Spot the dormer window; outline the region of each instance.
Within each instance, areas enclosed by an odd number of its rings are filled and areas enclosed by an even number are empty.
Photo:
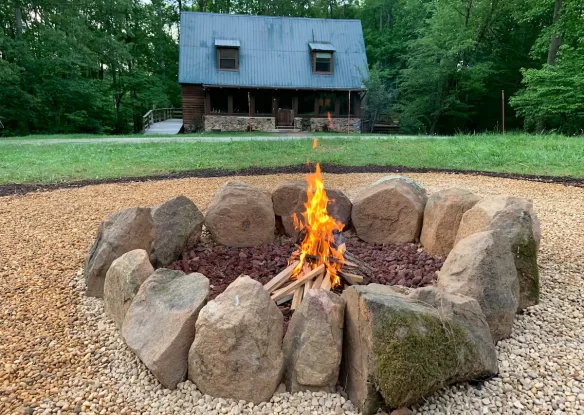
[[[332,52],[315,52],[314,73],[332,73]]]
[[[332,74],[334,70],[334,64],[333,53],[336,49],[329,43],[319,43],[313,42],[308,44],[311,50],[312,60],[312,67],[313,73],[318,74]]]
[[[233,71],[237,71],[239,67],[239,52],[240,42],[237,40],[230,40],[216,39],[215,44],[217,52],[217,68],[220,70]]]

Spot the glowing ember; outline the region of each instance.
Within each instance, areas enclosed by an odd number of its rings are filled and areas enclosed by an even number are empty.
[[[308,184],[306,210],[302,215],[304,220],[299,220],[297,216],[293,214],[294,226],[305,235],[299,249],[299,262],[294,271],[293,276],[296,277],[309,267],[312,271],[323,263],[331,280],[331,287],[341,284],[338,274],[344,263],[344,249],[336,246],[334,232],[342,230],[344,225],[328,215],[327,208],[329,200],[326,194],[319,164],[317,164],[315,173],[307,176]],[[307,257],[311,260],[306,261]]]

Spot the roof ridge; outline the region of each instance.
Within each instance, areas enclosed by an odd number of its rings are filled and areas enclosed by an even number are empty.
[[[191,11],[181,11],[181,15],[184,14],[201,14],[221,16],[240,17],[252,18],[273,19],[279,19],[302,20],[317,20],[341,22],[357,22],[361,23],[361,19],[349,19],[345,18],[341,19],[333,18],[311,17],[297,16],[278,16],[262,15],[246,14],[224,13],[209,12]]]

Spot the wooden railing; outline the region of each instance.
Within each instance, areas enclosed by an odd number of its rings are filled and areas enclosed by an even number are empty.
[[[182,108],[162,108],[160,109],[154,109],[147,112],[143,117],[143,131],[147,130],[152,124],[163,121],[173,118],[182,118]]]

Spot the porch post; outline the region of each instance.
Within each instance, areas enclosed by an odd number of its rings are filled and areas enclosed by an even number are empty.
[[[233,114],[233,95],[229,94],[231,95],[228,95],[228,114],[231,115]]]
[[[317,116],[319,115],[319,101],[318,92],[315,91],[314,111],[314,115]]]

